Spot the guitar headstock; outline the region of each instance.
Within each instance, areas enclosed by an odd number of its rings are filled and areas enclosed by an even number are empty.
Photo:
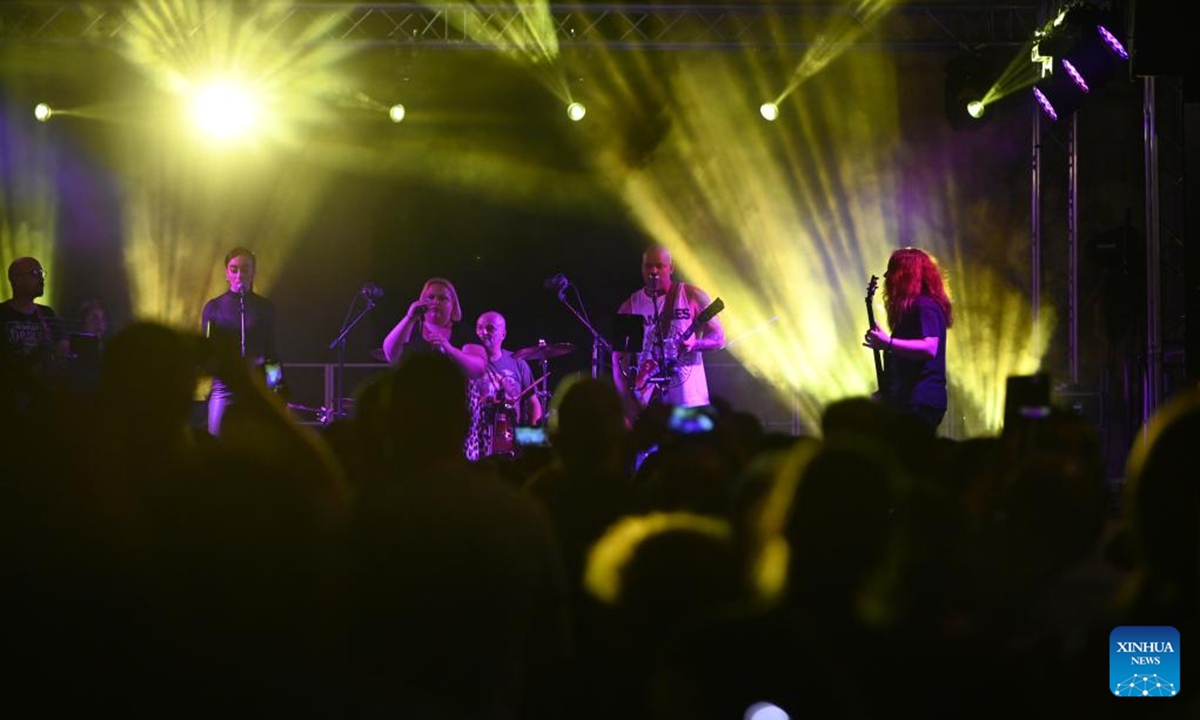
[[[866,298],[869,302],[873,299],[878,287],[878,277],[875,275],[871,275],[867,288],[867,293]]]

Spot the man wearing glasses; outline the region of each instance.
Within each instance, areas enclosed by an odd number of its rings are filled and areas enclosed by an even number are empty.
[[[36,258],[22,257],[12,262],[8,269],[8,278],[12,291],[12,298],[0,304],[0,337],[3,343],[0,349],[0,401],[6,409],[22,410],[32,404],[41,392],[49,390],[55,379],[55,370],[67,353],[67,340],[59,325],[55,312],[48,306],[36,303],[35,299],[44,296],[46,274]]]

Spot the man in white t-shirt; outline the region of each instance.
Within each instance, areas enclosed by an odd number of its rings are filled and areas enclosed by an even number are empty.
[[[642,258],[643,287],[633,293],[621,304],[618,313],[642,316],[645,329],[642,351],[635,353],[613,351],[613,379],[626,402],[631,418],[650,404],[661,403],[691,407],[709,404],[709,393],[701,353],[722,349],[726,343],[723,329],[715,314],[705,322],[697,322],[711,303],[709,296],[700,288],[672,280],[673,265],[670,253],[659,245],[646,250]]]

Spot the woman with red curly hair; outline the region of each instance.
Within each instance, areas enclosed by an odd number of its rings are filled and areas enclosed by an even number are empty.
[[[919,249],[908,247],[893,251],[885,274],[884,299],[891,335],[876,326],[866,332],[865,341],[869,347],[887,352],[884,401],[899,413],[918,418],[934,432],[940,424],[947,408],[946,371],[946,331],[953,323],[952,306],[940,266],[934,257]]]

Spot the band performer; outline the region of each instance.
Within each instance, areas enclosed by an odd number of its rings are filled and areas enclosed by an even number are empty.
[[[47,392],[57,384],[58,369],[68,352],[67,342],[55,312],[50,306],[34,302],[44,295],[47,275],[37,258],[23,257],[13,261],[6,271],[13,295],[0,305],[0,411],[25,410],[41,394]]]
[[[514,358],[512,352],[502,347],[507,335],[506,320],[498,311],[488,311],[480,315],[475,326],[480,343],[479,347],[486,353],[487,361],[484,373],[471,382],[470,391],[472,426],[467,452],[468,458],[474,460],[492,455],[513,453],[516,449],[513,433],[517,425],[535,425],[541,420],[542,410],[539,400],[532,391],[533,379],[532,369],[527,361]]]
[[[884,278],[884,299],[890,334],[877,326],[867,331],[864,339],[867,346],[887,353],[886,387],[881,399],[899,413],[917,418],[932,431],[936,431],[947,410],[946,365],[946,349],[947,331],[953,324],[952,306],[943,272],[933,256],[917,248],[907,247],[892,252]]]
[[[446,355],[459,366],[469,380],[480,377],[485,371],[487,363],[485,351],[481,346],[468,344],[456,348],[452,337],[455,326],[463,317],[457,292],[450,280],[434,277],[426,282],[419,297],[411,303],[406,313],[385,337],[383,344],[384,355],[388,362],[394,364],[405,354],[428,352]]]
[[[202,313],[202,333],[213,341],[231,343],[246,363],[258,367],[276,358],[275,342],[276,310],[272,301],[255,293],[253,288],[256,272],[256,258],[252,251],[244,247],[235,247],[225,257],[225,274],[228,290],[207,302]],[[236,396],[218,374],[213,379],[208,401],[208,432],[214,436],[219,435],[223,418],[229,406],[236,401]]]
[[[674,281],[672,256],[664,247],[654,245],[643,253],[641,266],[643,286],[628,297],[619,308],[618,313],[640,315],[643,319],[645,330],[641,352],[633,354],[617,351],[613,353],[613,379],[626,402],[628,414],[633,418],[647,405],[655,402],[689,407],[707,405],[710,401],[702,353],[722,349],[725,344],[724,330],[716,316],[694,327],[694,321],[711,303],[709,296],[698,287]]]

